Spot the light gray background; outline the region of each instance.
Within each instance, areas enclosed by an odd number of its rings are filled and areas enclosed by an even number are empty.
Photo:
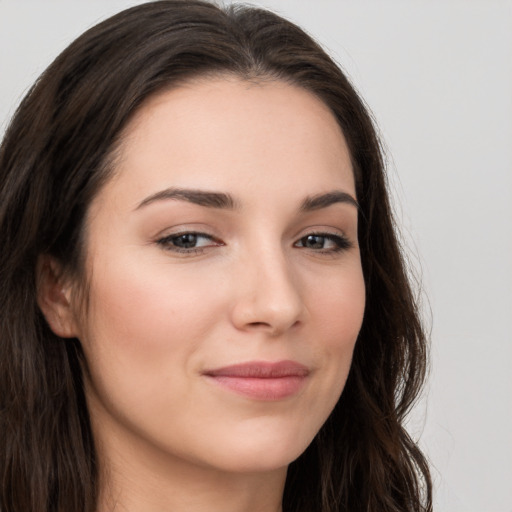
[[[299,23],[320,40],[350,76],[374,113],[388,148],[391,179],[397,203],[397,213],[414,265],[421,270],[432,313],[432,372],[426,395],[414,412],[409,425],[414,435],[421,435],[421,443],[433,464],[436,512],[512,512],[512,189],[512,1],[491,0],[466,1],[418,0],[263,0],[252,2],[272,8]],[[28,86],[69,42],[94,23],[123,8],[140,2],[124,0],[0,0],[0,134]]]

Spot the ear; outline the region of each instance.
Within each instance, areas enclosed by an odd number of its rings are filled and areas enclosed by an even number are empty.
[[[69,278],[65,278],[62,266],[56,259],[48,255],[41,255],[38,260],[36,269],[37,283],[37,302],[51,329],[55,334],[63,338],[70,338],[78,336],[78,325],[72,302],[72,287]]]

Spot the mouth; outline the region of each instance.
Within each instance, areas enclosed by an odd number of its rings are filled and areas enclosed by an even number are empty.
[[[203,375],[219,386],[227,390],[256,400],[267,401],[278,401],[295,395],[303,388],[310,373],[307,367],[299,363],[292,361],[269,362],[263,361],[254,361],[205,371]]]

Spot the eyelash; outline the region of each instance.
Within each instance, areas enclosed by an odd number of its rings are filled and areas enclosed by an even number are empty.
[[[214,246],[220,246],[224,244],[213,237],[205,233],[190,231],[170,235],[157,240],[157,244],[161,245],[167,250],[178,253],[195,255],[194,254],[201,254],[206,248]],[[192,247],[186,248],[175,245],[175,241],[181,237],[185,237],[186,236],[193,236],[197,238],[203,238],[208,239],[211,243],[205,246],[199,247]]]
[[[190,231],[185,232],[169,235],[157,240],[157,244],[172,252],[191,255],[200,254],[210,247],[225,245],[212,236],[205,233]],[[324,232],[312,232],[302,237],[294,243],[294,247],[302,247],[313,251],[318,254],[336,254],[347,250],[353,247],[352,242],[346,237],[342,235]],[[195,237],[196,241],[200,238],[208,239],[213,243],[200,247],[180,247],[175,244],[178,239],[185,236],[189,236]],[[334,243],[335,247],[326,249],[322,248],[315,249],[306,247],[305,245],[296,245],[300,243],[304,244],[309,237],[315,237],[324,239],[323,241],[330,241]]]
[[[303,242],[310,237],[315,237],[330,241],[334,243],[335,247],[328,249],[321,248],[319,249],[310,249],[317,253],[328,254],[334,254],[342,252],[349,249],[353,247],[352,243],[347,237],[343,235],[330,233],[326,232],[313,232],[306,235],[300,238],[294,245],[295,247],[298,242]]]

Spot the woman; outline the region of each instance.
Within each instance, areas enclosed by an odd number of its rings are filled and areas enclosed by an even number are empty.
[[[404,511],[431,510],[431,485],[426,460],[401,425],[420,388],[425,374],[426,343],[393,227],[378,140],[368,113],[344,75],[315,42],[297,27],[269,12],[243,7],[220,8],[204,2],[171,0],[144,4],[118,14],[86,32],[58,57],[24,99],[5,135],[0,154],[1,310],[1,395],[2,469],[0,511],[75,511],[104,512],[113,510]]]

